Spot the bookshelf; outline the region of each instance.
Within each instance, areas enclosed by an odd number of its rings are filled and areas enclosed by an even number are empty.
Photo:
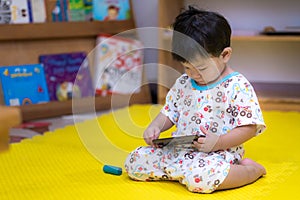
[[[28,63],[38,63],[38,56],[41,54],[66,52],[75,51],[83,51],[90,52],[95,46],[96,37],[100,33],[114,34],[135,28],[134,20],[125,20],[123,21],[109,21],[105,22],[100,21],[84,22],[51,22],[31,24],[10,24],[0,25],[0,44],[1,42],[0,54],[2,57],[0,65],[14,65]],[[15,59],[17,55],[18,59]]]
[[[88,111],[97,111],[111,109],[113,104],[114,109],[123,107],[128,106],[127,102],[123,100],[128,98],[129,105],[136,104],[145,104],[151,102],[151,98],[149,89],[147,85],[143,85],[139,93],[135,93],[131,96],[132,95],[120,95],[113,97],[110,95],[105,96],[87,97],[75,100],[76,104],[76,109],[77,109],[75,114],[84,113]],[[28,121],[40,119],[49,118],[65,115],[69,115],[73,113],[72,107],[74,102],[70,100],[60,102],[58,101],[53,101],[48,103],[42,104],[36,104],[32,105],[20,106],[23,121]],[[93,105],[95,107],[90,107]]]
[[[254,82],[255,89],[258,88],[258,95],[262,108],[266,110],[282,110],[286,111],[293,110],[300,111],[300,95],[295,92],[292,95],[292,91],[287,92],[290,88],[294,91],[299,91],[300,87],[300,83],[293,84],[289,84],[278,82],[269,83],[259,82]],[[300,43],[300,36],[286,36],[288,35],[281,36],[253,35],[232,35],[232,42],[233,46],[239,43],[252,44],[258,44],[262,45],[263,43],[274,44],[278,46],[288,46],[292,43],[299,51]],[[159,1],[158,10],[159,27],[165,28],[169,27],[176,17],[189,1],[183,0],[165,0],[163,1]],[[183,73],[183,69],[180,63],[173,60],[169,52],[159,51],[159,63],[162,65],[170,66],[180,73]],[[158,67],[158,83],[165,83],[165,85],[171,86],[175,81],[177,77],[175,76],[171,76],[169,72],[163,67]],[[164,86],[158,85],[158,103],[163,104],[165,100],[165,97],[169,89]],[[162,33],[159,37],[159,42],[169,46],[171,42],[171,35],[167,33]],[[203,0],[196,2],[206,6],[209,1]],[[276,73],[275,69],[270,73]],[[278,88],[275,90],[269,89],[271,88]],[[289,49],[289,51],[294,51],[294,49]],[[280,53],[275,55],[280,57]],[[288,58],[281,57],[283,60]],[[237,54],[235,58],[240,57]],[[293,57],[294,60],[298,59]],[[270,53],[266,55],[270,55]]]
[[[0,56],[1,54],[0,66],[18,65],[25,64],[31,64],[38,63],[38,57],[42,54],[50,54],[83,51],[87,53],[91,52],[94,48],[96,43],[96,38],[99,33],[115,34],[135,28],[134,14],[131,9],[131,19],[127,20],[113,21],[91,21],[69,22],[49,22],[41,23],[19,24],[0,24]],[[20,106],[23,121],[27,121],[60,116],[65,115],[72,114],[72,101],[57,102],[55,101],[43,104]],[[80,111],[84,112],[91,102],[95,105],[95,110],[101,110],[110,109],[112,105],[112,97],[109,95],[104,97],[100,96],[93,98],[84,98],[76,100],[78,103]],[[129,98],[129,104],[138,103],[150,103],[151,99],[148,85],[144,84],[141,88],[140,92],[132,95],[121,95],[120,99]],[[116,107],[121,106],[126,106],[122,101],[113,105]],[[90,72],[93,73],[93,68]]]
[[[47,22],[43,23],[21,24],[0,24],[0,30],[1,34],[0,37],[0,41],[7,41],[28,40],[51,39],[67,38],[88,37],[94,37],[103,32],[107,33],[114,34],[135,28],[134,20],[123,20],[121,21],[94,21],[88,22],[83,21],[77,22]]]

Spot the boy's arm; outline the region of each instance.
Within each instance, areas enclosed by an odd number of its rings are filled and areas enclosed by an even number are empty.
[[[236,127],[228,133],[220,136],[216,144],[212,150],[214,151],[219,150],[226,150],[226,149],[240,145],[249,140],[255,136],[256,136],[256,125],[246,125],[244,126]]]
[[[159,127],[159,128],[161,132],[165,131],[169,129],[174,125],[172,121],[165,115],[161,113],[159,113],[156,118],[152,121],[151,125],[153,125]]]
[[[148,145],[153,145],[152,142],[153,139],[157,139],[159,137],[160,133],[167,130],[173,126],[173,122],[165,115],[161,113],[160,112],[147,128],[144,133],[144,139]]]
[[[206,152],[208,152],[220,150],[226,150],[226,149],[240,145],[249,140],[256,135],[256,125],[246,125],[244,126],[236,127],[228,133],[223,135],[217,135],[213,133],[211,133],[203,127],[201,127],[201,131],[207,136],[204,138],[199,138],[197,142],[194,142],[195,147],[201,151]]]

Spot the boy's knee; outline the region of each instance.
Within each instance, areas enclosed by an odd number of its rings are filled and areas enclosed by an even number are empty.
[[[129,177],[135,180],[142,180],[141,174],[142,168],[141,161],[139,160],[143,159],[141,157],[140,149],[141,151],[142,147],[138,147],[138,148],[131,152],[127,157],[125,161],[125,169]]]
[[[153,162],[159,162],[159,158],[162,153],[160,149],[156,149],[149,146],[147,147],[139,147],[130,153],[127,158],[125,162],[125,169],[129,177],[135,180],[138,180],[143,181],[148,180],[151,175],[151,173],[156,169],[153,169]]]
[[[137,161],[140,156],[138,155],[140,155],[139,151],[140,147],[139,147],[130,153],[129,154],[126,159],[125,162],[125,168],[127,171],[127,168],[131,168],[132,165]]]
[[[142,159],[140,150],[141,152],[142,147],[138,147],[130,153],[129,154],[126,159],[125,162],[125,169],[129,177],[135,179],[134,177],[136,176],[137,172],[141,170],[141,159]]]

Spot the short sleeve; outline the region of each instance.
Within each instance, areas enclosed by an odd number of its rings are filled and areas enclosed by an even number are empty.
[[[263,132],[267,128],[264,121],[262,112],[254,89],[248,80],[240,77],[237,82],[233,84],[229,94],[229,106],[226,111],[232,116],[233,122],[236,127],[240,126],[249,125],[256,125],[257,129],[257,135]]]
[[[186,74],[183,74],[177,79],[175,83],[169,91],[166,97],[166,101],[165,104],[161,110],[161,113],[167,116],[173,123],[173,124],[177,126],[178,125],[178,121],[180,117],[180,113],[178,107],[179,109],[180,100],[183,95],[184,91],[186,91],[186,85],[191,82],[188,80],[190,80]]]
[[[177,109],[176,103],[176,99],[177,93],[175,87],[173,86],[169,91],[166,97],[166,100],[164,105],[162,109],[161,108],[161,113],[167,116],[173,123],[173,124],[177,125],[178,120],[179,116],[179,113]]]

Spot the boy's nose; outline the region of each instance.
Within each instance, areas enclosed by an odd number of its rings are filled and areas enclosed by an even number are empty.
[[[197,69],[193,69],[191,72],[192,75],[195,76],[199,76],[200,74],[198,70]]]

